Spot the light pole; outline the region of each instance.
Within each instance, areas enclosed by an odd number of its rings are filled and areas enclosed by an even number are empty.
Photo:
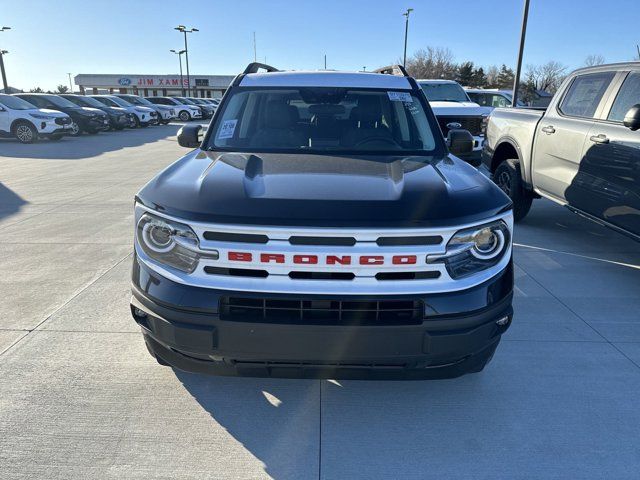
[[[186,52],[186,50],[182,50],[178,51],[171,49],[170,52],[171,52],[178,55],[179,59],[180,69],[180,79],[182,96],[186,95],[185,94],[183,78],[182,67],[182,63],[181,58],[182,54]]]
[[[188,53],[187,33],[199,32],[200,31],[196,28],[187,29],[184,25],[179,25],[173,29],[175,29],[184,34],[184,40],[185,48],[184,48],[186,60],[187,80],[188,85],[187,86],[187,91],[188,95],[186,96],[191,96],[191,90],[189,66]]]
[[[407,47],[408,32],[409,18],[410,14],[413,10],[412,8],[408,8],[406,12],[402,14],[402,15],[406,17],[405,27],[404,48],[403,67],[407,68],[406,67]]]
[[[68,73],[70,88],[70,92],[72,95],[73,91],[73,88],[71,76],[72,74],[68,72],[67,75]]]
[[[513,93],[512,98],[512,106],[514,109],[517,105],[518,99],[518,94],[521,72],[523,54],[525,43],[527,25],[528,21],[528,17],[529,7],[530,0],[524,0],[524,6],[522,23],[521,32],[521,36],[518,57],[516,72],[514,79]]]
[[[2,77],[4,92],[9,95],[8,85],[4,64],[3,56],[8,53],[10,53],[6,50],[0,50],[0,70]],[[0,27],[0,32],[3,32],[11,29],[11,27],[3,26],[4,27]]]

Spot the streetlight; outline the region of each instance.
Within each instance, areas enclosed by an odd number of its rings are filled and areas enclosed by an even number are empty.
[[[4,66],[4,61],[3,59],[4,55],[9,53],[9,51],[5,50],[0,50],[0,70],[2,77],[4,88],[4,93],[9,94],[8,84],[7,81],[6,74]]]
[[[184,96],[185,95],[183,78],[182,67],[181,55],[187,51],[185,50],[181,50],[179,51],[172,49],[169,51],[171,52],[178,55],[179,56],[180,72],[180,79],[182,96]]]
[[[512,106],[514,109],[517,105],[518,99],[518,92],[520,80],[523,54],[525,43],[527,25],[528,21],[529,6],[530,0],[524,0],[524,4],[520,43],[518,57],[516,72],[514,79],[514,83],[512,99]]]
[[[409,20],[410,13],[414,10],[412,8],[408,8],[406,12],[402,14],[402,15],[406,17],[405,29],[404,48],[404,54],[403,67],[407,68],[406,67],[407,47],[408,30]]]
[[[188,95],[186,96],[191,96],[190,87],[190,77],[189,66],[188,53],[187,34],[200,31],[196,28],[187,29],[184,25],[179,25],[176,27],[174,29],[184,34],[184,40],[185,48],[184,48],[186,60],[187,80],[188,84],[187,87],[187,91]]]
[[[4,92],[8,94],[9,93],[8,86],[4,64],[3,56],[8,53],[10,53],[6,50],[0,50],[0,69],[2,77],[3,82]],[[7,30],[11,30],[11,28],[12,27],[4,26],[0,28],[0,32],[3,32]]]
[[[70,92],[72,95],[73,91],[73,88],[71,76],[73,74],[69,72],[67,73],[69,80],[70,88]]]

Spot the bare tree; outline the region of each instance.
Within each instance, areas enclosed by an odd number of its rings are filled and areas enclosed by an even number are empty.
[[[537,66],[533,65],[528,65],[525,74],[526,82],[532,86],[537,90],[542,90],[551,93],[555,93],[566,76],[567,66],[555,61],[550,61],[545,64]]]
[[[601,65],[605,63],[606,62],[605,57],[599,54],[591,54],[586,57],[584,64],[586,66],[592,66]]]
[[[410,75],[415,78],[444,79],[451,79],[455,78],[457,71],[457,66],[453,60],[453,55],[450,49],[439,47],[428,47],[425,49],[420,49],[407,59],[407,69]]]
[[[497,66],[493,65],[487,69],[486,74],[486,84],[488,88],[498,88],[498,79],[500,72]]]

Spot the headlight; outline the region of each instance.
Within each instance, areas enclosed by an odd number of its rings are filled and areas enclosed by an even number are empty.
[[[38,113],[30,113],[29,115],[34,118],[35,118],[43,120],[53,120],[55,117],[49,115]]]
[[[472,228],[459,231],[449,241],[446,248],[447,252],[443,255],[427,257],[427,263],[435,263],[444,262],[450,276],[455,280],[478,272],[496,265],[502,259],[510,244],[510,234],[507,226],[502,220]]]
[[[196,268],[200,259],[205,258],[218,259],[218,252],[213,250],[204,254],[198,251],[198,238],[189,226],[157,217],[145,212],[138,222],[136,230],[137,241],[146,255],[158,262],[191,274]]]

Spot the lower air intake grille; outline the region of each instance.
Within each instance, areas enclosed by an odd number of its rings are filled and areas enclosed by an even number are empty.
[[[223,297],[220,302],[220,313],[222,320],[244,322],[291,324],[340,325],[414,325],[422,323],[424,307],[422,301],[406,300],[387,300],[377,301],[355,300],[295,300],[240,297]]]

